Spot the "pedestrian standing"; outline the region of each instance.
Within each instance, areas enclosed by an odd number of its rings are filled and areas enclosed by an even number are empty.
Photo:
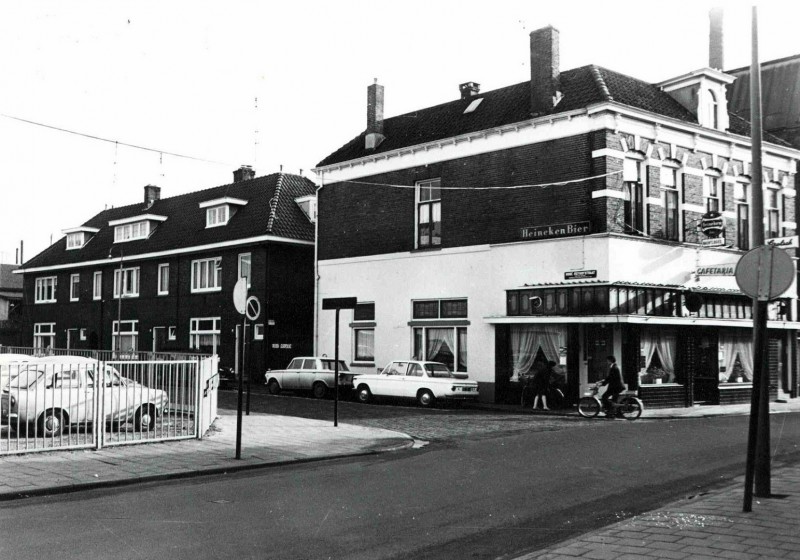
[[[534,376],[533,382],[534,400],[533,407],[534,411],[537,407],[539,399],[541,396],[543,410],[548,410],[546,394],[549,387],[551,372],[555,362],[550,361],[546,364],[541,364]]]

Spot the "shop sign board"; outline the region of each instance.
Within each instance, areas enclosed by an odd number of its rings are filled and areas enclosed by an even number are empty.
[[[520,236],[524,239],[542,239],[586,235],[591,232],[591,226],[589,221],[577,222],[542,226],[525,227],[520,229]]]
[[[724,233],[724,221],[721,215],[717,212],[708,212],[702,216],[700,226],[700,228],[703,234],[710,238],[718,238]]]
[[[567,271],[564,276],[565,280],[574,279],[578,279],[597,278],[597,270],[578,270],[576,271]]]
[[[704,247],[709,247],[724,246],[726,245],[726,241],[724,237],[717,237],[715,238],[703,239],[700,244]]]
[[[781,237],[771,238],[766,240],[766,244],[769,245],[785,249],[794,248],[798,248],[798,236],[789,236],[785,237]]]
[[[734,276],[736,264],[722,264],[720,265],[697,267],[695,272],[697,276]]]

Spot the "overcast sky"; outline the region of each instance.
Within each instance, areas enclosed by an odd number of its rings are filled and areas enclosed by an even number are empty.
[[[366,123],[366,88],[376,77],[385,87],[385,117],[456,99],[461,82],[477,81],[483,92],[529,79],[528,32],[551,23],[560,31],[562,70],[593,63],[655,83],[708,65],[708,10],[718,2],[702,0],[664,2],[620,1],[443,1],[439,0],[247,2],[156,1],[46,2],[31,0],[0,5],[0,262],[13,264],[21,240],[26,261],[63,236],[60,230],[81,225],[104,208],[140,202],[146,183],[162,187],[162,198],[229,183],[239,164],[253,165],[261,176],[282,169],[315,178],[311,170],[320,160],[363,130]],[[762,61],[800,53],[800,2],[759,1],[760,51]],[[750,65],[750,2],[725,1],[726,69]],[[110,140],[106,142],[14,120],[10,116]],[[124,147],[114,141],[153,149],[148,151]]]

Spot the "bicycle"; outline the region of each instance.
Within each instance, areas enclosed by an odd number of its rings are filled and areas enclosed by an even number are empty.
[[[554,410],[563,409],[566,405],[566,399],[563,390],[555,384],[551,382],[548,386],[545,395],[547,404],[549,409]],[[522,386],[521,401],[521,405],[524,409],[531,404],[533,400],[533,389],[532,382],[533,376],[526,376],[521,376]]]
[[[619,414],[624,418],[628,420],[635,420],[640,417],[644,408],[642,401],[636,397],[636,391],[622,391],[616,400],[610,402],[612,416]],[[582,397],[578,401],[578,411],[579,415],[585,418],[594,418],[603,410],[603,406],[600,400],[597,396],[601,385],[597,383]]]

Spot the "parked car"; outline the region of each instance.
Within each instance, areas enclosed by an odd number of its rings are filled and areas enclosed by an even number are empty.
[[[89,425],[94,421],[95,406],[101,406],[104,413],[103,421],[107,424],[133,422],[135,431],[151,430],[155,428],[157,417],[163,414],[169,402],[168,394],[163,390],[147,387],[133,380],[121,376],[115,368],[90,358],[70,356],[58,356],[39,359],[23,365],[2,391],[0,398],[0,425],[9,427],[13,430],[28,431],[32,426],[38,435],[53,436],[60,434],[68,426]],[[99,395],[95,395],[96,382],[104,383]]]
[[[0,354],[0,389],[5,387],[10,377],[16,374],[20,365],[29,361],[36,360],[36,358],[32,356],[23,354],[15,354],[9,353],[7,354]]]
[[[237,389],[237,376],[234,368],[219,366],[218,369],[218,385],[220,389]]]
[[[391,362],[377,374],[356,374],[353,381],[358,401],[365,403],[371,401],[374,396],[413,398],[422,406],[427,407],[434,405],[437,399],[457,401],[473,401],[478,399],[478,382],[468,380],[466,374],[451,372],[447,365],[437,362],[400,360]]]
[[[284,370],[268,370],[265,375],[266,383],[269,393],[274,395],[283,390],[294,390],[311,391],[316,398],[323,398],[335,387],[335,359],[324,357],[295,357]],[[339,390],[350,390],[353,385],[353,375],[343,360],[339,360]]]

